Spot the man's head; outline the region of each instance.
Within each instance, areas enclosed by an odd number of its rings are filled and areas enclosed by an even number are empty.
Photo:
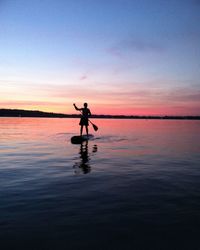
[[[84,107],[87,108],[88,104],[86,103],[84,103]]]

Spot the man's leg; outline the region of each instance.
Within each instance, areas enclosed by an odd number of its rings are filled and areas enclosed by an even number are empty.
[[[82,135],[83,129],[83,125],[81,125],[80,132],[81,137]]]
[[[88,137],[88,126],[84,126],[86,127],[86,133]]]

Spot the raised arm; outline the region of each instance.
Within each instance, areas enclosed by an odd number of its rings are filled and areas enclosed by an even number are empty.
[[[82,109],[77,107],[75,103],[73,104],[75,109],[79,111],[83,110]]]

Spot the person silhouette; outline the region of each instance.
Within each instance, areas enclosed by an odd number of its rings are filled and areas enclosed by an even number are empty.
[[[84,107],[82,108],[78,108],[74,102],[73,106],[74,104],[75,109],[81,112],[82,113],[81,118],[79,124],[81,126],[80,129],[80,134],[82,137],[83,130],[83,126],[85,126],[87,137],[88,135],[88,130],[89,122],[88,117],[91,116],[91,112],[89,108],[88,109],[88,104],[86,103],[84,103]]]

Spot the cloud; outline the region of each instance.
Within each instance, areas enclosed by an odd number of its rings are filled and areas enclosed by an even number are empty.
[[[1,101],[1,105],[2,107],[5,106],[12,106],[18,108],[16,107],[23,106],[63,106],[63,104],[58,102],[44,101],[39,101],[29,100],[31,101],[23,100],[24,101],[12,100],[14,101],[10,100],[12,101]]]
[[[194,103],[196,102],[200,104],[200,90],[196,89],[193,89],[188,87],[189,88],[174,88],[174,90],[169,92],[167,96],[164,97],[168,99],[168,100],[172,100],[174,102],[182,102],[186,103],[190,102]]]
[[[157,53],[159,52],[163,52],[164,50],[163,46],[160,45],[152,42],[144,41],[137,39],[130,39],[126,40],[123,40],[119,42],[111,47],[107,49],[108,53],[109,53],[117,57],[124,57],[122,56],[126,53],[135,52],[145,53],[149,52],[153,52]]]
[[[115,111],[122,114],[125,113],[134,114],[138,109],[138,113],[143,111],[156,112],[160,114],[176,114],[172,112],[178,112],[181,114],[198,114],[200,109],[200,89],[198,85],[182,87],[178,86],[171,87],[157,83],[161,83],[159,79],[159,82],[127,82],[119,82],[115,84],[111,84],[105,82],[97,83],[61,85],[42,84],[38,85],[34,84],[15,84],[11,82],[10,84],[5,84],[6,89],[3,89],[0,94],[0,103],[1,107],[18,108],[16,107],[36,109],[69,113],[75,112],[72,105],[75,101],[79,107],[81,105],[86,101],[93,107],[95,113],[113,113]]]
[[[85,80],[89,77],[86,75],[82,75],[80,78],[81,81]]]

